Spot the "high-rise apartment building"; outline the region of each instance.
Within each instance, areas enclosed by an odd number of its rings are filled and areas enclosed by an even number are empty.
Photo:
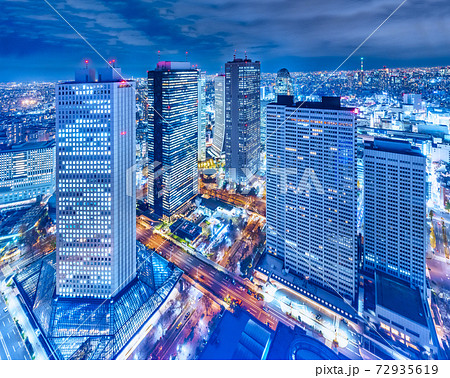
[[[235,59],[225,64],[225,167],[229,178],[234,181],[243,183],[248,182],[251,176],[257,172],[259,168],[260,152],[260,61],[253,62],[249,59]]]
[[[376,138],[365,143],[364,154],[364,269],[371,271],[378,270],[397,277],[408,282],[423,291],[425,287],[426,229],[426,158],[421,153],[419,148],[411,146],[410,142]]]
[[[99,71],[98,81],[95,81],[95,70],[85,68],[77,72],[75,81],[58,84],[56,88],[56,172],[57,186],[56,190],[57,212],[57,277],[56,286],[57,294],[62,297],[95,298],[109,298],[115,295],[136,276],[136,203],[134,166],[136,157],[135,144],[136,113],[135,108],[135,82],[122,79],[119,68],[109,68]]]
[[[199,71],[198,82],[198,161],[206,161],[206,125],[207,121],[206,116],[206,94],[205,77],[206,73]]]
[[[357,183],[356,176],[356,116],[352,109],[341,107],[339,98],[322,97],[322,102],[310,102],[294,103],[293,96],[279,96],[278,101],[267,105],[267,251],[283,259],[286,268],[330,290],[350,298],[355,299],[357,273],[356,216]]]
[[[219,158],[222,154],[224,146],[225,128],[225,75],[219,75],[214,78],[214,132],[213,136],[212,153]]]
[[[0,150],[0,208],[19,205],[35,201],[37,196],[44,195],[51,195],[55,189],[55,141],[47,141],[49,142],[27,143],[12,145]]]
[[[190,62],[159,62],[155,70],[148,72],[148,100],[150,105],[148,127],[148,204],[159,217],[169,218],[181,211],[198,192],[198,169],[197,165],[198,151],[198,71],[190,68]]]

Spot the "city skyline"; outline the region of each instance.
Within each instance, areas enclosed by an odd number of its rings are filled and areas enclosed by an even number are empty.
[[[450,35],[447,31],[448,0],[298,0],[185,0],[138,0],[131,2],[99,0],[5,0],[0,19],[0,77],[29,77],[36,81],[0,84],[0,360],[330,360],[345,361],[422,360],[416,367],[433,368],[436,360],[450,360],[450,55]],[[400,365],[382,365],[401,375]],[[413,68],[426,62],[433,68]]]

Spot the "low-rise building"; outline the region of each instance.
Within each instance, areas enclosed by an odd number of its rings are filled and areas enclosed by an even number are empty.
[[[0,150],[0,208],[12,207],[30,202],[34,202],[38,196],[45,195],[51,195],[55,189],[55,142],[53,140],[48,142],[26,143],[10,146]]]

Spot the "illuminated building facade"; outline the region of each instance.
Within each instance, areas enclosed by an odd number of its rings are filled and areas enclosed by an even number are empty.
[[[199,71],[198,82],[198,161],[206,161],[206,125],[207,121],[206,116],[206,96],[205,77],[206,73]]]
[[[377,270],[399,278],[418,288],[423,292],[425,288],[425,263],[427,243],[426,234],[426,157],[422,155],[419,148],[411,146],[410,142],[376,138],[372,141],[365,142],[364,151],[364,268],[369,271]]]
[[[44,195],[51,195],[55,189],[55,141],[48,142],[28,143],[13,145],[0,151],[0,208],[15,206],[35,201],[37,196]]]
[[[159,217],[170,218],[181,211],[198,192],[198,169],[197,165],[198,147],[198,71],[190,68],[190,62],[159,62],[155,70],[148,72],[148,100],[150,105],[148,127],[148,204]]]
[[[135,174],[132,168],[135,163],[135,82],[122,80],[119,68],[99,70],[99,81],[94,81],[96,72],[87,68],[77,72],[75,81],[56,85],[56,134],[57,153],[56,157],[57,175],[57,275],[56,290],[59,297],[90,298],[109,298],[115,295],[136,276],[136,196],[134,188]]]
[[[356,176],[356,127],[355,114],[352,109],[341,107],[339,98],[322,97],[322,102],[294,103],[293,96],[278,96],[278,102],[267,105],[267,246],[268,252],[283,259],[286,268],[332,291],[353,299],[355,298],[357,271],[356,218],[357,183]]]
[[[253,62],[249,59],[235,59],[225,64],[225,138],[224,142],[225,148],[225,168],[228,176],[232,181],[244,183],[248,182],[251,176],[259,170],[260,152],[260,80],[260,61]]]
[[[220,157],[223,151],[225,130],[225,75],[219,75],[214,78],[214,120],[215,118],[214,129],[212,151],[215,156]]]

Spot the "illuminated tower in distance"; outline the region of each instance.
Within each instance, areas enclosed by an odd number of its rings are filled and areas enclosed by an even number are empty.
[[[277,74],[276,85],[275,89],[276,95],[293,95],[293,84],[292,79],[289,72],[286,68],[283,68],[279,70]]]
[[[225,166],[227,175],[232,181],[246,183],[251,175],[256,174],[259,168],[260,147],[260,61],[253,62],[245,56],[245,59],[235,59],[225,64]]]
[[[225,75],[219,75],[214,78],[214,104],[215,118],[213,140],[212,151],[215,156],[221,157],[223,150],[224,141],[225,125]]]

